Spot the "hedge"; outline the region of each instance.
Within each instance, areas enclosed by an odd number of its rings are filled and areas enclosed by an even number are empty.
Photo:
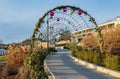
[[[83,48],[85,47],[80,47],[79,45],[79,47],[75,45],[72,45],[68,47],[72,50],[72,55],[76,57],[86,61],[92,63],[102,66],[106,67],[107,68],[120,71],[120,56],[118,55],[112,55],[108,53],[102,53],[104,54],[95,51],[94,49],[87,47]]]

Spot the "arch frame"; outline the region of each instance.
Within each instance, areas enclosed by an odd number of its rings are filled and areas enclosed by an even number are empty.
[[[100,49],[101,54],[103,51],[104,42],[103,39],[101,32],[101,30],[98,26],[95,20],[90,14],[78,7],[72,6],[66,5],[68,6],[59,6],[48,11],[39,19],[35,26],[31,39],[31,50],[33,46],[34,48],[35,35],[38,34],[40,27],[41,29],[41,25],[42,23],[44,18],[49,15],[49,13],[56,10],[60,10],[66,7],[69,7],[72,11],[73,13],[75,10],[79,10],[83,12],[81,13],[83,13],[87,16],[90,17],[90,21],[94,24],[94,27],[92,28],[96,29],[97,37],[99,43]],[[48,25],[48,20],[47,23]]]

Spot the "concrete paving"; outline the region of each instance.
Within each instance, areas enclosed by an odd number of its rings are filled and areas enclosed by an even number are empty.
[[[58,50],[58,52],[54,53],[56,54],[51,55],[48,57],[46,62],[50,71],[54,74],[55,78],[56,79],[119,79],[114,77],[113,76],[107,75],[103,73],[97,72],[96,70],[90,69],[87,68],[79,64],[78,64],[71,59],[70,55],[70,51],[68,50]]]

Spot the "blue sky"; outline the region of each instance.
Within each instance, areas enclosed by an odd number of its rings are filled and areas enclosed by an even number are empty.
[[[90,14],[96,19],[97,23],[101,23],[113,18],[117,16],[120,16],[120,0],[0,0],[0,39],[3,40],[3,44],[4,43],[21,42],[23,40],[30,37],[32,34],[34,26],[39,18],[43,16],[45,12],[57,6],[66,5],[70,5],[74,6],[79,7],[84,10],[88,12]]]

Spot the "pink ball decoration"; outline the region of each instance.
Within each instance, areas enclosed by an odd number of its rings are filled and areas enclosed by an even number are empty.
[[[81,15],[82,13],[82,11],[80,9],[78,12],[78,15]]]
[[[50,16],[54,16],[54,12],[52,10],[50,13]]]
[[[63,9],[63,12],[67,12],[67,8],[65,6]]]
[[[57,21],[60,21],[60,18],[57,18]]]

